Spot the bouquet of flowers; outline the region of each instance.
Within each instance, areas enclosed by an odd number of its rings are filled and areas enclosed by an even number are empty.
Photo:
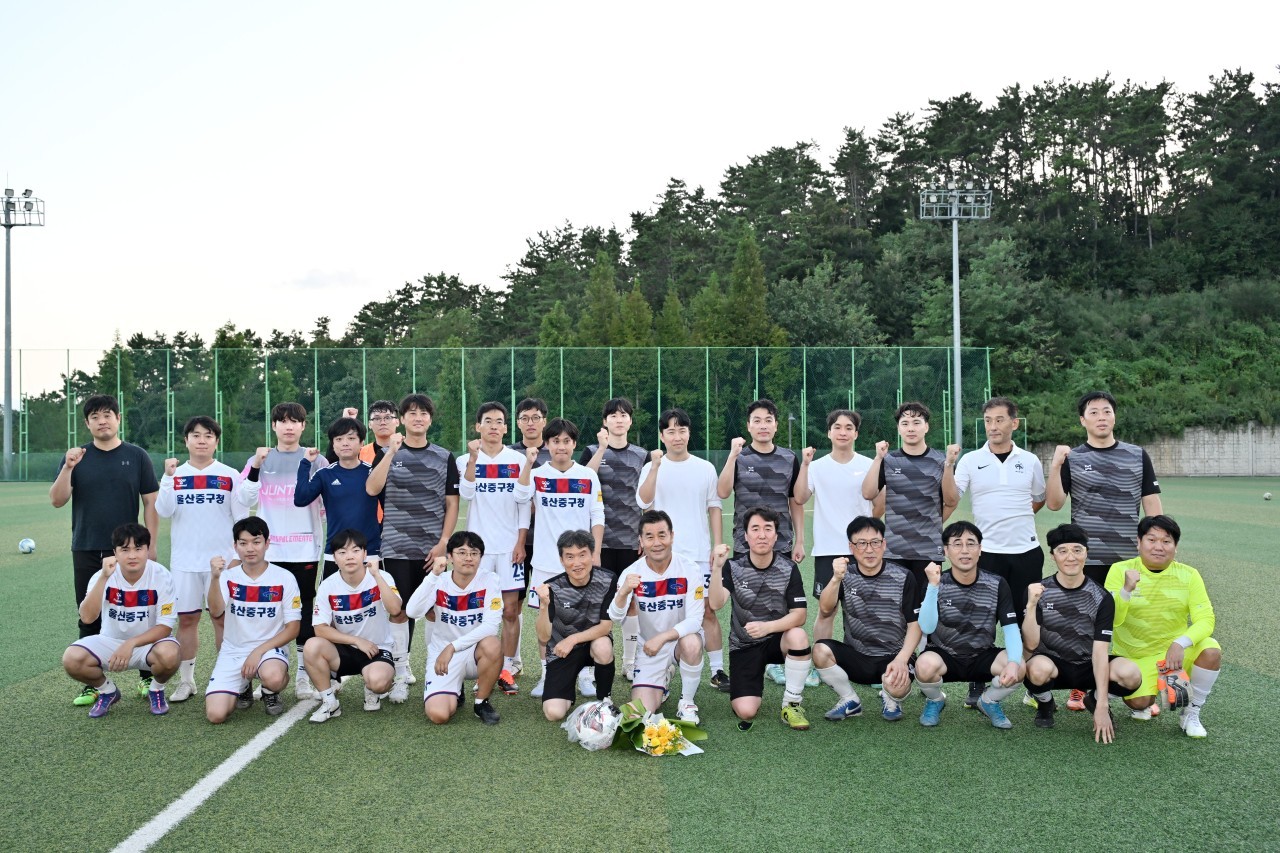
[[[614,746],[625,749],[629,747],[646,754],[655,756],[679,754],[691,755],[704,751],[693,742],[707,739],[707,733],[698,726],[684,721],[668,719],[655,712],[647,712],[641,703],[634,701],[621,707],[621,717]]]

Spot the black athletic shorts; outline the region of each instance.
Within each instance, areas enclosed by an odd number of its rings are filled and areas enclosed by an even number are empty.
[[[394,662],[391,652],[385,649],[379,649],[379,653],[375,657],[371,658],[355,646],[346,644],[337,644],[336,648],[339,656],[339,669],[334,675],[338,677],[361,675],[365,667],[371,664],[382,662],[394,667]]]
[[[896,656],[870,657],[860,654],[850,646],[832,639],[818,640],[819,644],[826,645],[833,653],[838,667],[843,671],[852,683],[867,685],[880,684],[883,680],[883,673]],[[915,657],[913,654],[907,664],[910,678],[915,678]]]
[[[101,570],[103,559],[115,555],[113,550],[72,550],[74,592],[77,608],[87,595],[88,585],[94,574]],[[93,621],[88,623],[77,620],[79,638],[101,634],[101,617]]]
[[[580,672],[586,668],[595,666],[590,650],[591,642],[577,644],[567,658],[552,657],[548,660],[542,701],[553,699],[561,699],[573,703],[576,699],[576,683]]]
[[[770,664],[782,664],[786,660],[781,645],[782,632],[771,634],[763,641],[745,648],[729,651],[730,699],[748,696],[761,697],[763,693],[765,667]]]
[[[1050,659],[1058,671],[1058,675],[1045,685],[1033,685],[1029,676],[1023,680],[1028,690],[1034,693],[1057,690],[1079,690],[1086,691],[1095,689],[1096,684],[1091,661],[1080,663],[1065,662],[1051,655],[1039,655]],[[1111,694],[1123,696],[1129,695],[1130,690],[1112,681],[1108,685],[1108,690]],[[1108,661],[1114,660],[1117,655],[1108,655]]]
[[[317,562],[276,562],[275,564],[288,571],[293,575],[299,588],[301,603],[301,614],[299,634],[296,639],[296,644],[300,649],[314,634],[312,623],[313,607],[317,586]]]
[[[940,649],[926,649],[926,652],[933,652],[941,657],[946,670],[942,680],[950,682],[990,682],[993,677],[991,670],[992,665],[1003,649],[991,647],[978,652],[975,656],[964,658],[957,658]]]
[[[641,554],[634,548],[601,548],[600,567],[616,576],[641,558]]]
[[[814,556],[814,574],[812,594],[815,599],[820,598],[822,592],[826,585],[831,582],[833,575],[833,563],[837,556]],[[849,558],[851,562],[853,558],[848,555],[841,555]]]
[[[1004,578],[1010,589],[1019,625],[1024,621],[1027,602],[1027,586],[1042,581],[1045,556],[1043,550],[1038,546],[1023,553],[1017,554],[1006,554],[982,552],[979,557],[978,565],[980,569]]]
[[[903,560],[892,560],[910,571],[916,583],[917,594],[926,589],[927,589],[928,581],[925,569],[931,562],[935,562],[941,566],[942,560]]]

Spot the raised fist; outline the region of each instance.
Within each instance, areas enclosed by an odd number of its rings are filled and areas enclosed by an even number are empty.
[[[1055,448],[1051,464],[1056,466],[1062,464],[1070,454],[1071,448],[1066,445],[1058,445]]]
[[[403,434],[397,432],[392,434],[389,440],[386,453],[393,454],[399,450],[403,444],[404,440]]]
[[[1128,569],[1125,573],[1124,589],[1131,592],[1136,588],[1140,579],[1140,572],[1135,569]]]
[[[258,447],[253,458],[253,468],[260,468],[270,451],[270,447]]]
[[[354,407],[347,407],[343,409],[342,416],[346,418],[356,418],[358,415],[358,409]]]
[[[960,444],[951,444],[946,447],[946,464],[954,466],[960,455],[961,449]]]
[[[536,466],[540,448],[534,447],[526,447],[525,451],[526,455],[526,461],[530,467]]]
[[[222,572],[226,567],[226,561],[224,557],[220,556],[216,556],[210,559],[210,568],[212,573],[216,575]]]
[[[840,581],[846,574],[848,569],[849,561],[848,557],[838,557],[832,562],[833,581]]]
[[[109,574],[114,570],[117,565],[117,558],[114,556],[108,556],[103,558],[101,567],[104,574]]]
[[[883,441],[883,440],[876,443],[875,448],[877,458],[882,459],[886,456],[889,450],[889,445],[888,441]]]
[[[728,558],[730,551],[728,545],[721,543],[714,548],[713,555],[713,562],[718,565],[722,564]]]
[[[1040,599],[1044,592],[1044,587],[1043,583],[1034,583],[1029,585],[1027,589],[1028,601],[1028,606],[1034,606]]]
[[[168,458],[164,460],[164,472],[165,476],[174,476],[179,461],[175,458]]]
[[[741,452],[746,442],[745,438],[741,437],[736,437],[731,440],[730,450],[732,454],[737,454]]]
[[[550,602],[552,593],[549,585],[545,583],[536,586],[536,591],[538,596],[539,602]]]
[[[653,465],[657,465],[660,464],[664,456],[662,449],[654,449],[650,455],[650,459]]]
[[[478,456],[481,446],[481,441],[478,439],[474,439],[468,442],[467,447],[469,455],[474,458]]]
[[[806,464],[810,463],[814,460],[815,450],[812,446],[808,447],[805,447],[802,452],[802,462]]]
[[[304,457],[308,462],[313,462],[319,457],[319,450],[313,446],[305,450]]]
[[[609,436],[609,432],[606,427],[602,427],[597,434],[598,446],[603,447],[607,446]]]
[[[626,576],[621,587],[623,591],[629,593],[637,588],[640,583],[640,576],[634,572]]]
[[[75,447],[67,451],[64,464],[66,468],[70,469],[74,468],[83,457],[84,453],[83,448]]]
[[[433,562],[431,570],[432,574],[439,575],[445,571],[447,567],[447,558],[442,555],[436,557]]]
[[[936,562],[930,562],[924,569],[929,586],[936,586],[940,583],[941,568]]]

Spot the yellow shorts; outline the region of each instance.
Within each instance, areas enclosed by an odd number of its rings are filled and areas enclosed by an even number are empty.
[[[1125,699],[1156,695],[1158,691],[1157,682],[1159,673],[1158,662],[1164,659],[1164,655],[1138,658],[1123,654],[1117,649],[1113,649],[1113,653],[1131,659],[1140,668],[1142,679],[1140,686]],[[1213,637],[1209,637],[1185,650],[1183,669],[1189,671],[1192,664],[1205,649],[1221,649],[1220,645]]]

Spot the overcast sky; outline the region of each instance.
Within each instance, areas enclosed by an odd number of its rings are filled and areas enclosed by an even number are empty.
[[[714,190],[725,168],[773,146],[813,139],[829,159],[848,125],[874,131],[887,116],[968,91],[987,104],[1007,85],[1060,78],[1171,81],[1184,91],[1206,89],[1209,76],[1237,66],[1276,81],[1275,21],[1258,18],[1259,5],[1227,2],[1181,14],[1177,5],[1098,3],[642,3],[24,2],[0,0],[3,75],[0,79],[0,166],[11,188],[32,188],[48,205],[45,228],[14,229],[14,347],[84,349],[89,362],[119,333],[186,330],[207,336],[227,319],[265,335],[273,328],[310,330],[319,315],[330,315],[337,333],[359,306],[425,274],[443,271],[492,286],[523,253],[526,238],[564,222],[626,228],[631,211],[649,208],[672,176]],[[66,360],[29,353],[24,364],[28,393],[46,366]]]

